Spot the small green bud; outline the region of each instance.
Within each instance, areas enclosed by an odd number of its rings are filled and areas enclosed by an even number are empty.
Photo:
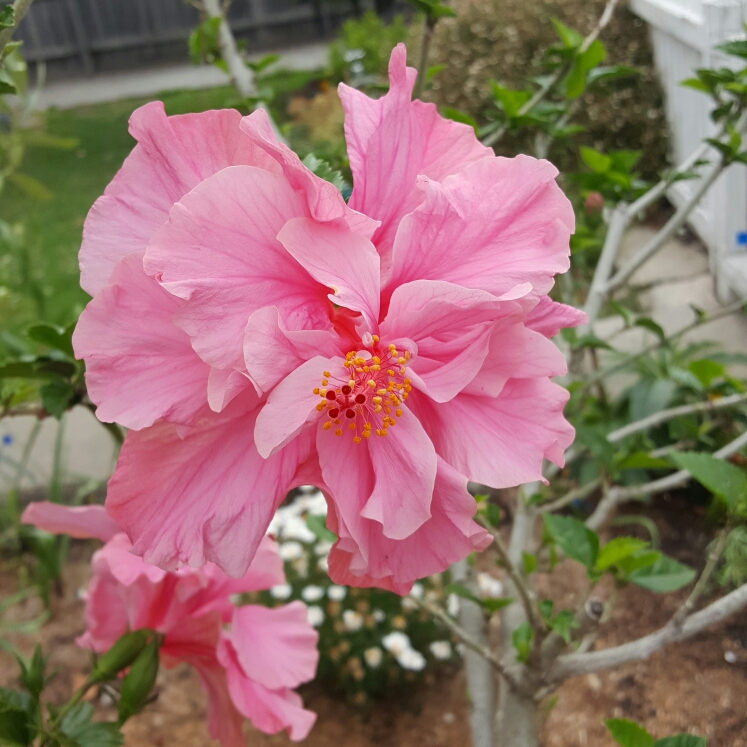
[[[100,657],[94,666],[91,676],[91,682],[100,682],[112,679],[121,671],[132,664],[155,633],[151,630],[145,628],[123,634],[107,652]]]
[[[132,664],[131,668],[122,681],[121,694],[118,706],[119,718],[119,725],[123,724],[127,719],[136,714],[145,706],[156,679],[159,667],[159,652],[160,642],[159,638],[154,638],[143,649]]]

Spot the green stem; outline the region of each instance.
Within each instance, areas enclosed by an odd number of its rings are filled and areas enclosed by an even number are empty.
[[[418,72],[416,81],[413,92],[413,99],[420,99],[424,90],[427,76],[428,60],[433,33],[436,25],[436,19],[426,16],[423,23],[423,31],[418,64],[417,68]]]

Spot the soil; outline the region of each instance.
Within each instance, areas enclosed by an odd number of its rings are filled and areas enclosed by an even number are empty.
[[[685,731],[707,737],[709,747],[747,747],[747,617],[742,613],[708,632],[654,654],[650,660],[570,680],[544,704],[543,747],[613,747],[602,720],[621,716],[639,721],[657,738]],[[434,673],[424,688],[405,703],[381,702],[365,715],[312,685],[301,689],[306,706],[318,714],[318,721],[305,743],[309,747],[468,747],[468,700],[461,671]],[[90,657],[73,642],[83,630],[83,604],[77,594],[88,580],[88,560],[94,546],[76,542],[64,575],[64,594],[53,601],[52,617],[35,636],[5,636],[28,654],[38,640],[50,657],[50,670],[59,672],[45,692],[48,700],[62,703],[84,680]],[[186,665],[159,672],[157,701],[125,726],[127,747],[216,747],[207,735],[204,698],[196,677]],[[664,624],[685,598],[685,593],[659,596],[631,586],[619,591],[613,616],[605,626],[598,647],[615,645],[652,631]],[[662,551],[697,567],[711,534],[696,508],[672,497],[646,513],[660,527]],[[568,562],[553,575],[553,588],[540,589],[561,605],[573,606],[584,578],[575,564]],[[246,725],[247,744],[257,747],[290,745],[287,735],[267,736]],[[0,686],[16,686],[17,669],[11,658],[0,650]],[[39,600],[32,598],[12,609],[6,619],[30,619],[42,610]],[[7,568],[0,573],[0,599],[16,589],[17,572]],[[104,696],[93,696],[102,718],[115,715]],[[627,526],[625,533],[635,533],[637,529]]]

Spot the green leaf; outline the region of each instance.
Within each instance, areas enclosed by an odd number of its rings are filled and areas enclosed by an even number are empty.
[[[747,499],[747,477],[742,470],[724,460],[720,460],[707,453],[693,452],[675,452],[670,455],[671,460],[681,469],[687,470],[692,477],[713,493],[721,497],[730,509],[736,508],[739,504]]]
[[[654,739],[643,727],[632,721],[625,719],[609,719],[604,722],[613,738],[621,747],[654,747]]]
[[[517,116],[522,106],[530,99],[531,95],[528,91],[516,90],[510,89],[492,81],[491,86],[492,93],[497,105],[503,110],[508,118],[511,119]]]
[[[13,4],[9,4],[0,9],[0,28],[12,28],[15,24],[15,16]]]
[[[707,747],[706,738],[688,734],[680,734],[678,735],[672,736],[659,739],[654,742],[654,747]]]
[[[477,122],[472,116],[452,107],[443,107],[442,112],[444,117],[453,121],[469,125],[477,132],[478,128]]]
[[[54,379],[40,388],[40,391],[43,407],[50,415],[58,419],[63,415],[70,406],[76,394],[74,386],[70,383],[62,379]]]
[[[593,569],[597,561],[599,550],[599,539],[596,533],[584,525],[584,523],[574,518],[549,514],[543,515],[546,530],[555,542],[567,556],[583,564],[589,570]]]
[[[337,539],[336,535],[325,526],[326,518],[327,517],[319,515],[308,515],[306,518],[306,523],[309,529],[322,541],[335,542]]]
[[[485,611],[491,614],[506,607],[513,603],[514,599],[506,597],[500,598],[489,598],[478,600]]]
[[[570,643],[571,639],[571,631],[578,626],[574,613],[570,610],[565,609],[560,611],[555,617],[550,620],[549,624],[551,629],[559,635],[566,643]]]
[[[53,197],[52,192],[40,182],[29,175],[18,172],[13,172],[6,178],[27,195],[33,199],[41,201],[50,201]]]
[[[0,744],[10,747],[26,746],[30,744],[35,736],[32,721],[34,702],[28,694],[6,688],[0,687]]]
[[[517,661],[524,663],[527,661],[531,652],[531,644],[533,636],[533,631],[531,627],[527,622],[524,622],[512,632],[512,643],[517,653]]]
[[[722,363],[709,359],[701,359],[690,362],[688,369],[694,374],[705,388],[709,388],[714,379],[726,377],[727,373],[725,367]]]
[[[500,524],[501,520],[501,512],[499,508],[495,504],[488,502],[484,503],[485,510],[485,514],[487,519],[492,526],[496,527]]]
[[[304,165],[318,177],[333,184],[343,195],[350,192],[350,186],[346,181],[340,171],[332,169],[329,163],[321,159],[317,158],[314,154],[310,153],[302,161]]]
[[[443,593],[447,596],[452,594],[474,602],[478,604],[481,604],[483,600],[478,599],[472,591],[464,585],[457,583],[450,583],[445,588]]]
[[[688,87],[701,92],[707,93],[711,93],[712,88],[699,78],[693,77],[681,81],[680,86]]]
[[[574,49],[580,47],[583,42],[584,37],[578,32],[566,26],[556,18],[554,16],[551,20],[553,24],[554,28],[565,48],[570,49]]]
[[[612,159],[608,156],[593,149],[582,145],[579,150],[583,161],[594,173],[604,174],[612,167]]]
[[[732,41],[716,46],[717,49],[731,55],[747,58],[747,40],[735,40],[737,41]]]
[[[613,66],[599,66],[590,71],[587,77],[587,84],[590,86],[597,83],[604,83],[635,76],[640,74],[640,70],[633,67],[622,65],[615,65]]]
[[[570,99],[575,99],[582,95],[586,89],[588,73],[597,65],[606,59],[607,53],[603,44],[599,40],[595,40],[585,52],[577,57],[570,71],[565,80],[565,94]]]
[[[537,570],[538,564],[538,559],[536,555],[525,552],[522,552],[522,561],[523,571],[526,576],[532,573]]]
[[[633,583],[655,593],[666,593],[675,591],[691,583],[696,575],[694,570],[667,556],[661,555],[657,561],[649,566],[638,569],[629,574],[628,580]]]
[[[16,94],[17,90],[16,86],[10,83],[0,80],[0,95],[7,94]]]
[[[93,708],[90,703],[76,703],[60,722],[60,729],[62,733],[80,747],[121,747],[124,743],[124,738],[115,723],[106,722],[90,723],[94,712]]]
[[[72,345],[72,335],[75,327],[74,323],[70,325],[65,329],[51,325],[50,324],[37,324],[27,329],[26,333],[29,338],[48,347],[64,353],[72,359],[75,357]]]
[[[260,73],[267,68],[281,59],[281,55],[276,53],[271,53],[266,55],[256,62],[247,61],[246,65],[256,73]]]
[[[548,621],[552,615],[554,604],[553,600],[549,599],[542,599],[538,604],[538,610],[540,614],[545,621]]]
[[[648,330],[656,335],[660,341],[664,341],[666,337],[666,334],[662,327],[652,319],[648,317],[640,317],[635,320],[634,325]]]
[[[610,541],[601,548],[596,564],[596,570],[603,572],[617,564],[623,559],[628,557],[648,547],[648,542],[636,538],[628,537],[620,537]]]
[[[656,458],[651,456],[645,452],[639,451],[626,457],[616,465],[617,470],[632,469],[645,469],[649,470],[666,469],[671,469],[671,465],[668,460],[661,458]]]

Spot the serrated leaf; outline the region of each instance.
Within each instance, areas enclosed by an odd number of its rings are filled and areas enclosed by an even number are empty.
[[[632,721],[625,719],[607,719],[605,723],[613,739],[622,747],[654,747],[654,739],[643,727]]]
[[[546,530],[565,555],[583,564],[587,569],[592,570],[596,563],[599,551],[599,539],[596,533],[590,529],[582,522],[574,518],[549,514],[543,515]]]
[[[661,555],[655,563],[644,568],[638,569],[629,574],[628,580],[633,583],[655,593],[667,593],[675,591],[691,583],[696,575],[694,570],[667,556]]]
[[[737,467],[723,460],[717,459],[710,454],[698,452],[675,452],[670,455],[671,460],[681,469],[687,470],[692,477],[713,493],[721,497],[731,510],[747,499],[747,477],[744,472]]]
[[[610,541],[602,547],[599,553],[596,564],[596,570],[604,572],[624,559],[648,547],[648,542],[636,538],[628,537],[620,537]]]

